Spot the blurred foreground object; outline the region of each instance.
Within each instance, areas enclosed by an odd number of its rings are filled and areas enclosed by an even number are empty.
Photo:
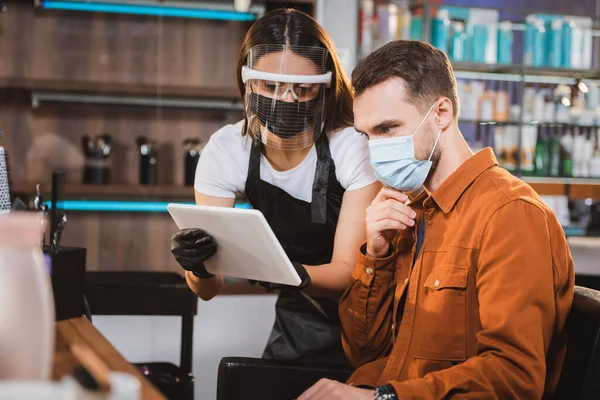
[[[23,379],[44,380],[50,377],[55,338],[54,313],[54,303],[50,278],[42,252],[41,243],[44,221],[40,214],[15,212],[0,217],[0,355],[0,379]]]

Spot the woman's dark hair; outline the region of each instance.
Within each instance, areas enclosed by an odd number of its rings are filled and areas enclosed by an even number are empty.
[[[241,48],[237,69],[238,84],[242,99],[245,95],[245,86],[241,79],[241,69],[247,62],[249,52],[256,45],[314,46],[323,48],[328,51],[327,70],[332,72],[331,86],[326,93],[324,127],[326,133],[340,128],[353,126],[354,122],[352,107],[352,91],[349,79],[343,70],[333,41],[322,27],[312,17],[305,13],[294,9],[277,9],[264,15],[253,24],[246,35]],[[247,134],[247,116],[244,109],[244,122],[243,135]]]

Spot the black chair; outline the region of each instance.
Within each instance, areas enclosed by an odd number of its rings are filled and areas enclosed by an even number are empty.
[[[91,271],[86,273],[86,296],[92,315],[136,315],[159,316],[182,316],[180,363],[179,367],[169,363],[154,362],[134,364],[150,381],[170,399],[194,399],[194,381],[192,373],[193,343],[193,331],[194,317],[197,313],[197,297],[189,288],[183,277],[175,273],[159,272],[117,272]]]
[[[567,322],[567,327],[569,335],[569,340],[565,359],[555,398],[569,400],[596,400],[600,398],[600,292],[592,289],[576,286],[573,304]]]
[[[344,382],[350,375],[350,371],[331,369],[320,366],[300,366],[289,363],[243,358],[224,358],[219,366],[217,400],[237,400],[251,398],[257,395],[262,399],[269,400],[294,399],[323,377]],[[600,398],[600,292],[592,289],[576,286],[572,308],[567,321],[567,327],[569,335],[569,342],[563,367],[556,393],[554,398],[564,400],[596,400]]]
[[[325,378],[345,382],[350,376],[352,371],[345,368],[324,367],[319,365],[269,360],[238,357],[223,358],[219,367],[217,393],[217,400],[232,400],[251,399],[272,400],[295,399],[320,379]]]

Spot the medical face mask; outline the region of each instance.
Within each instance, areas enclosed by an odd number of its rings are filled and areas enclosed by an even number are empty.
[[[437,145],[441,132],[439,131],[434,145],[428,160],[417,160],[415,157],[414,137],[422,126],[433,109],[434,103],[429,110],[415,131],[412,135],[390,138],[374,140],[369,140],[370,160],[378,179],[386,186],[391,187],[406,193],[414,193],[420,191],[430,171],[432,165],[431,158]]]

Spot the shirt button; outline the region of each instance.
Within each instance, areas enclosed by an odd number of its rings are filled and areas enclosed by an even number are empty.
[[[404,282],[406,285],[408,283],[409,279],[410,278],[406,278]]]
[[[373,269],[369,267],[367,267],[365,271],[368,275],[372,275],[373,273]]]
[[[434,287],[437,288],[438,288],[440,284],[440,280],[439,279],[434,282]]]

